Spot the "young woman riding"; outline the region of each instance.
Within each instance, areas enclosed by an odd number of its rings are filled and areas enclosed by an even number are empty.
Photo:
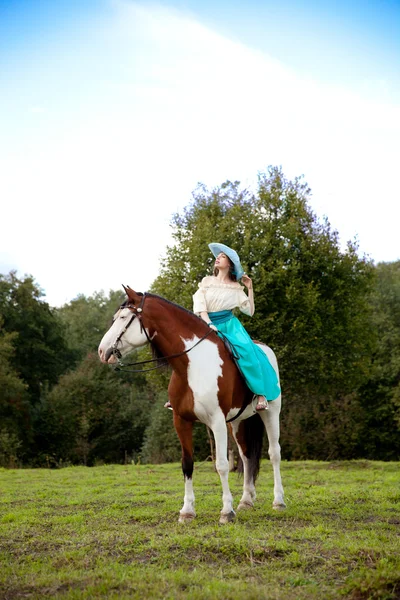
[[[272,401],[279,396],[280,390],[276,373],[262,349],[254,343],[241,323],[233,314],[232,310],[238,308],[246,315],[253,316],[255,310],[252,281],[244,272],[238,255],[234,250],[223,244],[213,243],[208,245],[215,258],[214,272],[212,276],[204,277],[193,297],[193,312],[202,318],[209,326],[228,340],[233,349],[237,365],[243,376],[247,385],[257,398],[256,410],[263,410],[268,408],[267,400]],[[248,291],[248,296],[238,281],[241,279]],[[166,402],[166,407],[171,407]]]

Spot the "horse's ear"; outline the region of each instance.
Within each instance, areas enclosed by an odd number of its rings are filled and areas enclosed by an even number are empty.
[[[140,296],[133,290],[128,286],[126,286],[122,285],[130,301],[131,301],[134,303],[139,302],[140,300]]]

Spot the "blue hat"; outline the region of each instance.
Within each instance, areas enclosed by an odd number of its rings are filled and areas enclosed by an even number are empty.
[[[223,244],[217,243],[210,243],[209,247],[214,256],[217,257],[221,252],[225,254],[233,263],[235,268],[235,275],[237,280],[241,279],[244,273],[244,271],[241,265],[239,257],[236,251]]]

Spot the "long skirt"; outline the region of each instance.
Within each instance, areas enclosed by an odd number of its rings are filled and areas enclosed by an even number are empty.
[[[233,315],[232,311],[221,311],[208,313],[211,320],[221,334],[222,338],[226,337],[232,347],[235,361],[246,382],[250,390],[255,394],[264,396],[269,401],[275,400],[280,395],[280,389],[277,375],[264,351],[256,344],[252,340],[240,321]]]

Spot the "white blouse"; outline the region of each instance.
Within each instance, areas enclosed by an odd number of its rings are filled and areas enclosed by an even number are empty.
[[[202,312],[214,312],[226,310],[231,310],[237,307],[245,314],[251,316],[251,311],[250,302],[243,288],[238,282],[222,283],[214,276],[207,276],[199,283],[197,292],[193,296],[193,312],[199,315]]]

